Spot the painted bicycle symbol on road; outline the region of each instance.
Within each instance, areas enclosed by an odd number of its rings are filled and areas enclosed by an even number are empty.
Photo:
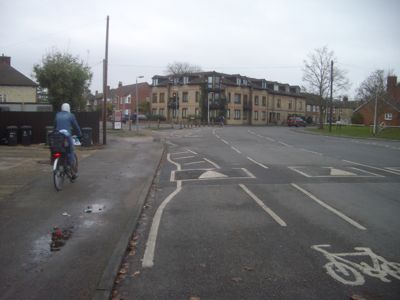
[[[311,248],[320,252],[330,261],[324,265],[324,267],[328,274],[336,280],[344,284],[353,286],[365,284],[365,279],[363,275],[367,275],[379,279],[384,282],[392,282],[389,278],[390,276],[396,279],[400,280],[400,263],[393,262],[389,262],[382,257],[374,253],[370,248],[362,247],[357,247],[353,248],[358,252],[348,253],[330,253],[325,248],[329,248],[330,244],[324,244],[322,245],[313,245]],[[369,259],[370,263],[363,261],[359,263],[353,261],[349,259],[361,261],[364,257]]]

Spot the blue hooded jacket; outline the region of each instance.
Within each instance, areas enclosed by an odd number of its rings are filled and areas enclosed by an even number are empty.
[[[74,128],[77,132],[77,136],[82,136],[82,133],[80,128],[75,117],[72,113],[65,111],[61,111],[56,114],[55,121],[55,129],[59,131],[63,129],[66,130],[72,135],[72,131]]]

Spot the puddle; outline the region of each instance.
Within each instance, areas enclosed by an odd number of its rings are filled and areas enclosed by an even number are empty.
[[[71,237],[72,233],[73,226],[71,226],[63,230],[62,228],[56,227],[53,228],[53,232],[51,234],[50,251],[59,251],[65,244],[67,240]]]
[[[83,211],[86,213],[99,213],[104,211],[105,209],[105,205],[99,204],[95,204],[87,206],[85,210]]]

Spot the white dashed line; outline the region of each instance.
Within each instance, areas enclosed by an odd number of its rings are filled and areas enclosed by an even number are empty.
[[[273,211],[268,207],[253,193],[243,184],[239,184],[239,185],[255,202],[267,213],[277,222],[280,226],[285,227],[287,226],[285,222]]]
[[[355,227],[361,230],[366,230],[366,228],[347,216],[336,209],[325,203],[306,190],[302,188],[296,184],[292,183],[291,185],[295,188],[303,193],[320,205],[338,216]]]
[[[249,157],[247,157],[247,159],[260,166],[266,169],[268,169],[268,167],[266,166],[261,163],[260,163]]]
[[[321,156],[324,154],[318,152],[309,150],[302,148],[299,150],[307,152]]]
[[[205,163],[205,161],[196,161],[194,162],[184,163],[184,165],[191,165],[196,164]]]
[[[195,155],[199,154],[189,149],[186,149],[187,151]]]
[[[228,145],[229,145],[229,142],[225,141],[227,140],[221,139],[221,141]]]
[[[269,137],[266,137],[264,138],[272,142],[275,142],[275,140]]]
[[[185,157],[181,157],[173,158],[176,160],[186,159],[196,157],[194,156],[183,156]]]
[[[213,165],[215,168],[220,169],[220,166],[210,160],[206,158],[203,158],[205,161]]]
[[[243,153],[236,148],[232,146],[231,147],[232,149],[238,153],[240,154]]]
[[[285,143],[281,141],[278,141],[278,143],[284,146],[289,147],[293,147],[293,146]]]

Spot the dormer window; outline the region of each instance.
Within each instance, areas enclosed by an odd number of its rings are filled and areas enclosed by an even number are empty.
[[[265,89],[267,88],[267,83],[264,79],[262,82],[262,88]]]
[[[153,85],[156,86],[158,85],[158,78],[154,78],[156,79],[153,79]]]
[[[241,84],[241,79],[238,77],[236,80],[236,83],[239,87]]]
[[[185,85],[189,83],[189,78],[190,77],[187,76],[183,77],[183,84],[185,84]]]
[[[175,77],[173,80],[173,84],[176,85],[180,84],[179,83],[179,78]]]
[[[245,85],[245,87],[248,83],[247,79],[243,79],[243,85]]]

